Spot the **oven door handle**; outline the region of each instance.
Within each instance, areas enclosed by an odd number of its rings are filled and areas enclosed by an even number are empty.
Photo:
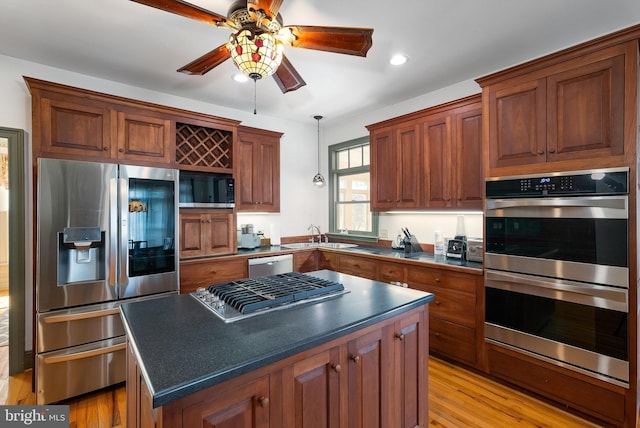
[[[560,197],[530,198],[498,199],[487,199],[485,203],[486,211],[506,209],[520,209],[530,207],[554,209],[562,208],[581,209],[589,209],[606,210],[608,215],[614,212],[620,216],[615,218],[625,218],[628,211],[628,195],[618,195],[614,196],[574,197],[576,198]]]
[[[562,300],[590,306],[614,310],[628,313],[628,290],[619,288],[603,286],[592,284],[585,284],[567,280],[556,280],[549,278],[543,278],[525,274],[501,272],[485,270],[485,287],[511,291],[557,300]]]

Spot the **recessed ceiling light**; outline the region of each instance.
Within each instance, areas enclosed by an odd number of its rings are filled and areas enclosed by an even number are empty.
[[[234,81],[241,83],[247,82],[249,80],[247,76],[245,74],[241,73],[237,73],[232,76],[232,77]]]
[[[397,54],[393,56],[392,56],[390,60],[389,59],[390,64],[395,65],[401,65],[407,62],[408,58],[406,55],[401,54]]]

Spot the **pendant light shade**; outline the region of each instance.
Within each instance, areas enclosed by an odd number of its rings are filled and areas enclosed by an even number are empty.
[[[318,162],[318,170],[317,174],[313,178],[313,184],[319,187],[323,187],[325,183],[325,179],[320,172],[320,120],[324,117],[320,115],[313,116],[317,121],[317,132]]]

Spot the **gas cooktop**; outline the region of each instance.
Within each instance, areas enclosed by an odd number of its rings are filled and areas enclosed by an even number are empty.
[[[296,272],[245,279],[212,285],[207,288],[200,287],[191,295],[226,322],[232,322],[252,316],[305,303],[318,301],[337,296],[348,292],[341,283],[331,281]]]

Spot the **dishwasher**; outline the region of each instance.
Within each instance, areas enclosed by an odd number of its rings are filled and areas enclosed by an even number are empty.
[[[283,254],[285,255],[270,256],[266,257],[252,258],[248,259],[248,268],[249,278],[274,275],[291,272],[293,271],[293,254]]]

